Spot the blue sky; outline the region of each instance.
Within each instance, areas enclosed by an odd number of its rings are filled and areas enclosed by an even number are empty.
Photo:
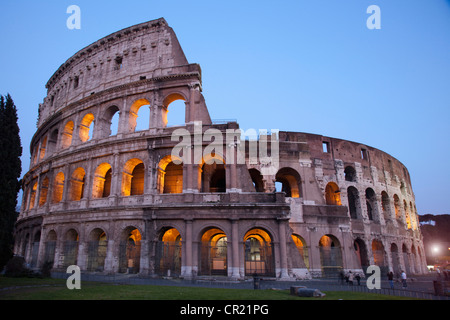
[[[314,133],[360,142],[380,149],[397,158],[409,169],[419,213],[450,213],[448,194],[450,148],[449,144],[450,98],[450,0],[406,1],[363,0],[257,1],[250,0],[130,1],[94,1],[64,0],[44,1],[2,0],[0,4],[0,32],[2,43],[0,53],[0,94],[10,93],[18,108],[23,148],[23,174],[29,169],[29,144],[35,131],[38,106],[46,95],[45,84],[59,66],[80,49],[109,34],[135,24],[163,17],[175,31],[189,62],[201,64],[203,74],[203,91],[212,119],[237,119],[243,129],[273,129]],[[74,4],[81,8],[81,30],[70,30],[66,27],[67,7]],[[366,27],[367,7],[377,4],[381,10],[381,30],[370,30]]]

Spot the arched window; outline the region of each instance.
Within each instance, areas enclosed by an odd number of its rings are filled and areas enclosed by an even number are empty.
[[[62,201],[63,194],[64,188],[65,175],[61,172],[59,172],[56,176],[54,180],[53,187],[52,203],[58,203]]]
[[[143,162],[139,159],[134,159],[128,160],[124,167],[122,175],[122,196],[131,196],[140,195],[144,194],[145,169]]]
[[[391,219],[390,204],[390,202],[388,194],[384,191],[383,190],[381,194],[382,202],[382,209],[385,220],[387,220]]]
[[[301,197],[301,180],[300,176],[297,171],[291,168],[282,168],[277,172],[276,177],[276,182],[281,183],[281,192],[285,193],[287,197],[297,198]]]
[[[354,182],[356,182],[356,173],[355,169],[351,166],[346,166],[344,172],[345,177],[345,181]]]
[[[361,206],[360,201],[359,194],[358,190],[354,187],[350,186],[347,190],[348,202],[349,207],[349,211],[351,219],[356,219],[361,218]]]
[[[341,205],[340,190],[336,183],[332,182],[329,182],[326,187],[325,190],[325,194],[326,204],[329,205]]]
[[[369,220],[374,220],[374,218],[378,218],[377,206],[377,202],[375,193],[373,189],[369,188],[367,188],[365,192],[367,211],[367,213]]]
[[[256,192],[265,192],[263,178],[259,170],[252,168],[248,170],[249,171],[252,181],[253,184]]]
[[[225,163],[224,158],[217,154],[213,153],[203,159],[203,164],[201,167],[201,179],[202,183],[201,188],[202,192],[216,192],[220,193],[222,192],[226,192],[226,174]]]
[[[148,130],[150,125],[150,102],[146,99],[139,99],[133,103],[130,109],[129,114],[129,118],[128,122],[129,132],[135,132],[139,131]]]
[[[65,126],[62,133],[61,142],[61,148],[64,149],[65,149],[71,146],[73,135],[74,125],[73,121],[68,121]]]
[[[83,198],[85,182],[85,171],[84,169],[80,167],[75,170],[72,175],[70,182],[70,194],[69,196],[70,200],[74,201],[78,201],[82,199]]]
[[[31,185],[33,185],[31,191],[30,199],[28,209],[30,210],[34,208],[35,206],[36,197],[38,184],[39,183],[35,182]]]
[[[402,222],[401,218],[400,207],[400,200],[397,194],[394,194],[394,201],[395,217],[397,221]]]
[[[172,161],[176,160],[181,161],[181,159],[168,155],[162,159],[159,163],[158,168],[158,173],[157,186],[159,193],[171,194],[182,193],[183,191],[183,164],[176,164]]]
[[[93,136],[94,122],[94,115],[91,113],[87,113],[83,118],[80,124],[79,135],[81,141],[84,142],[91,140]]]
[[[49,181],[48,177],[45,177],[41,184],[39,202],[39,207],[40,207],[44,206],[47,201],[48,190],[49,186]]]
[[[181,94],[175,93],[171,94],[164,99],[163,104],[165,108],[163,112],[162,118],[164,126],[171,126],[184,125],[186,121],[185,119],[186,111],[186,103],[185,105],[186,100]]]
[[[107,163],[103,163],[98,166],[95,172],[93,186],[93,192],[92,194],[93,198],[104,198],[110,195],[111,188],[112,170],[111,166]]]
[[[99,131],[101,132],[101,137],[105,137],[117,135],[118,131],[119,120],[119,116],[120,112],[118,107],[114,105],[106,109],[106,110],[103,116],[101,127]]]

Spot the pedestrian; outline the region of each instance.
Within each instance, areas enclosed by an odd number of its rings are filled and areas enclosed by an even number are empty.
[[[353,277],[354,277],[350,269],[348,277],[348,281],[349,285],[353,285]]]
[[[360,286],[360,283],[361,277],[359,273],[357,274],[356,274],[355,278],[356,278],[358,286]]]
[[[406,289],[407,285],[407,276],[404,270],[402,270],[401,274],[402,288],[405,289]]]
[[[339,274],[340,284],[341,285],[345,284],[344,283],[345,275],[344,277],[344,272],[341,270]]]
[[[391,270],[388,274],[388,279],[390,286],[391,289],[394,289],[394,283],[393,278],[394,280],[394,275],[392,271]]]

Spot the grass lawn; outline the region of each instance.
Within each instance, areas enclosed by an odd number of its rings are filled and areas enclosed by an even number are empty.
[[[409,298],[405,298],[392,296],[351,292],[347,292],[329,291],[324,298],[301,298],[290,295],[288,290],[261,290],[227,289],[188,287],[161,286],[141,285],[122,285],[109,283],[91,282],[81,282],[81,290],[71,290],[67,289],[65,280],[59,279],[42,279],[12,278],[0,277],[0,300],[337,300],[341,299],[346,300],[412,300]]]

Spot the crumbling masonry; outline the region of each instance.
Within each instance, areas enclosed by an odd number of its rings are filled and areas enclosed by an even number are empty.
[[[279,151],[279,167],[274,173],[266,170],[267,162],[251,160],[247,149],[244,164],[229,158],[244,140],[224,145],[199,161],[181,161],[170,154],[179,141],[173,141],[172,133],[181,127],[194,136],[195,124],[201,122],[201,130],[215,129],[225,136],[227,130],[240,128],[236,122],[216,122],[211,120],[202,92],[201,70],[199,64],[189,64],[173,31],[162,18],[121,30],[95,42],[68,59],[47,82],[48,95],[39,107],[38,129],[31,142],[31,165],[23,180],[23,202],[15,233],[15,253],[23,256],[32,267],[40,267],[46,262],[52,263],[54,270],[65,270],[70,265],[78,265],[83,272],[118,273],[136,273],[147,276],[167,276],[189,278],[220,276],[230,279],[244,279],[255,274],[281,279],[307,278],[337,274],[341,271],[363,272],[369,265],[379,265],[383,272],[405,270],[409,274],[422,274],[426,269],[424,251],[409,173],[402,163],[385,152],[359,143],[307,133],[285,132],[259,137],[258,144],[267,143],[270,154],[273,141],[277,140]],[[185,101],[185,125],[177,127],[167,127],[171,103],[177,100]],[[144,109],[150,110],[146,130],[136,130],[137,120]],[[114,116],[119,118],[117,132],[113,132],[111,125]],[[210,142],[202,141],[200,146],[205,149]]]

